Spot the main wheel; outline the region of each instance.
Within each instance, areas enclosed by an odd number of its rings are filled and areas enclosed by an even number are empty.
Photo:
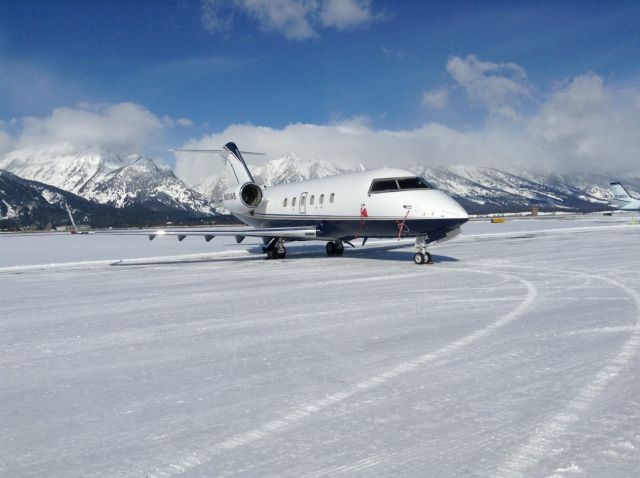
[[[426,260],[427,264],[433,264],[433,262],[432,255],[428,252],[426,252]]]
[[[336,246],[335,254],[338,255],[342,256],[344,252],[344,246],[342,242],[338,242],[337,241]]]
[[[326,251],[327,255],[332,256],[336,254],[337,248],[337,247],[335,242],[328,242],[326,245]]]
[[[277,252],[276,254],[276,258],[281,259],[287,258],[286,257],[286,250],[287,249],[283,248],[282,252]]]
[[[419,252],[415,254],[414,258],[414,262],[419,265],[425,264],[426,263],[426,259],[425,254]]]
[[[278,254],[276,249],[272,247],[268,247],[270,248],[267,248],[266,253],[268,259],[274,259],[278,257]]]

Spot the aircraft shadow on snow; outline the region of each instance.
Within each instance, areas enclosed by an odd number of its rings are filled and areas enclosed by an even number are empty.
[[[325,257],[324,248],[316,245],[307,245],[289,249],[287,256],[284,260],[313,259],[319,258],[336,261],[355,259],[361,259],[381,261],[392,261],[396,262],[412,260],[414,252],[407,250],[397,250],[409,247],[406,243],[393,245],[345,248],[345,257]],[[261,245],[249,249],[250,255],[238,257],[219,257],[195,259],[193,258],[143,261],[133,260],[129,261],[125,260],[112,263],[111,266],[120,267],[130,267],[160,265],[181,265],[234,262],[259,261],[267,261],[262,252]],[[432,254],[435,263],[444,262],[458,262],[458,259],[449,256]]]

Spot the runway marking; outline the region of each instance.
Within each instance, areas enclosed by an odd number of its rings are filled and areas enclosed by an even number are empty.
[[[526,295],[518,305],[508,313],[487,326],[434,351],[402,363],[368,379],[355,384],[344,391],[332,394],[313,402],[301,405],[285,415],[256,428],[202,448],[189,454],[177,462],[158,467],[152,472],[147,475],[151,478],[166,478],[183,473],[195,467],[208,463],[220,452],[237,448],[267,437],[293,425],[298,422],[346,400],[361,392],[376,388],[401,375],[412,371],[425,364],[435,362],[490,335],[496,330],[505,326],[519,317],[532,305],[537,296],[537,289],[533,283],[512,274],[496,273],[506,278],[518,282],[526,287]],[[442,271],[453,272],[463,271],[490,274],[496,274],[495,271],[468,269],[438,269]]]
[[[612,360],[599,371],[591,382],[586,386],[559,412],[537,429],[527,442],[523,445],[502,464],[493,476],[504,477],[516,477],[529,476],[528,470],[538,464],[542,459],[548,455],[558,437],[565,433],[569,426],[578,421],[582,412],[588,409],[596,398],[600,395],[611,380],[617,377],[628,362],[637,354],[640,343],[640,293],[620,282],[606,277],[595,276],[581,272],[565,271],[573,274],[587,276],[605,281],[625,291],[635,303],[636,309],[636,322],[632,329],[632,334]]]

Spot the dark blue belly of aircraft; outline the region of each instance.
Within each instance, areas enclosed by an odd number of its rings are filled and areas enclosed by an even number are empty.
[[[450,231],[454,230],[468,219],[448,219],[444,218],[424,219],[390,220],[368,219],[364,220],[348,219],[329,219],[325,218],[321,220],[306,217],[294,218],[290,217],[282,220],[272,219],[268,227],[316,226],[318,233],[318,238],[350,240],[356,238],[370,237],[375,238],[413,237],[427,235],[430,242],[442,239]]]

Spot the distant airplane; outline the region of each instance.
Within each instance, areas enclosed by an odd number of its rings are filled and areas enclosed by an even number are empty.
[[[250,228],[235,228],[223,227],[207,229],[162,230],[148,234],[151,240],[158,235],[176,235],[180,241],[189,236],[203,236],[207,242],[215,236],[235,236],[239,243],[246,237],[261,237],[265,245],[263,249],[269,259],[286,257],[285,242],[318,240],[327,241],[326,251],[329,256],[343,255],[345,244],[355,247],[351,241],[361,238],[363,246],[368,238],[415,238],[416,253],[414,259],[416,264],[432,263],[432,255],[425,250],[428,244],[447,240],[459,234],[461,225],[468,221],[468,214],[456,201],[443,192],[434,188],[424,179],[406,170],[384,168],[262,188],[256,183],[235,143],[229,142],[220,150],[196,150],[178,149],[177,152],[220,153],[230,168],[236,184],[225,191],[222,198],[224,207]]]
[[[612,200],[609,201],[609,205],[615,208],[623,210],[640,210],[640,199],[633,198],[623,186],[618,182],[613,182],[609,185],[614,196]]]

